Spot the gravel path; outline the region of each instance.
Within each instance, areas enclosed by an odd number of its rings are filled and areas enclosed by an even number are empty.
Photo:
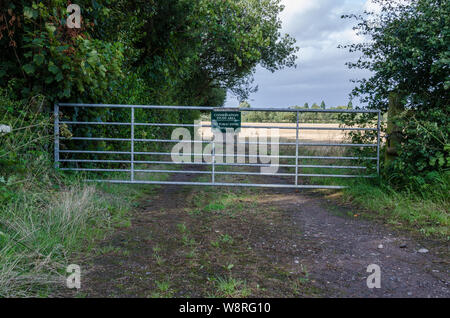
[[[351,209],[336,206],[333,202],[312,194],[280,194],[280,198],[273,201],[278,202],[280,207],[291,212],[294,221],[302,233],[300,258],[302,264],[307,264],[312,276],[326,292],[326,296],[337,297],[450,297],[449,280],[449,262],[448,257],[449,247],[446,243],[429,241],[423,242],[417,241],[407,235],[403,235],[389,229],[384,225],[355,217]],[[366,284],[367,276],[371,274],[366,272],[367,268],[370,264],[380,265],[381,271],[381,289],[369,289]],[[427,253],[420,253],[423,249],[428,249]]]

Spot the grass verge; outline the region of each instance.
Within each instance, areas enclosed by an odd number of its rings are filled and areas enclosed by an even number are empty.
[[[103,238],[117,228],[129,227],[131,223],[129,212],[135,205],[138,198],[157,188],[150,186],[137,186],[109,184],[91,184],[82,182],[80,177],[72,177],[55,172],[48,161],[37,160],[28,167],[26,174],[11,174],[0,186],[1,195],[0,216],[0,297],[44,297],[50,295],[58,288],[63,286],[67,275],[65,267],[74,262],[75,254],[89,255],[95,246],[95,242]]]
[[[433,180],[412,190],[406,186],[401,190],[391,187],[384,178],[335,178],[323,177],[303,178],[308,184],[341,185],[348,187],[338,192],[333,192],[332,197],[338,197],[341,202],[353,204],[359,208],[359,215],[374,219],[378,219],[393,226],[419,234],[425,237],[450,240],[450,202],[448,193],[450,193],[450,172],[435,173]],[[315,174],[352,174],[347,171],[334,169],[304,168],[300,173]],[[311,160],[302,162],[303,164],[350,165],[355,163],[329,160]],[[303,149],[301,155],[315,156],[324,154],[312,149]],[[345,152],[333,152],[325,154],[329,156],[345,156]],[[290,161],[289,164],[295,164],[295,161]]]
[[[433,237],[448,240],[450,239],[450,203],[448,192],[444,189],[449,189],[448,176],[446,183],[431,189],[424,193],[419,193],[405,190],[403,191],[396,190],[380,181],[360,180],[347,181],[348,188],[343,190],[341,198],[344,202],[353,203],[362,208],[361,214],[367,217],[381,219],[388,223],[398,227],[416,232],[426,237]]]

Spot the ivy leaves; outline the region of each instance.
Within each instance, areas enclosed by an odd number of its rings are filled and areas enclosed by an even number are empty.
[[[23,66],[23,70],[29,75],[33,75],[35,71],[35,68],[33,64],[27,64]]]
[[[0,84],[9,87],[21,97],[26,98],[38,94],[43,94],[47,97],[49,102],[71,100],[78,98],[90,101],[100,99],[108,94],[107,88],[112,86],[114,81],[118,81],[122,76],[124,55],[122,43],[116,42],[112,43],[93,38],[92,33],[87,27],[91,25],[87,9],[83,28],[79,30],[71,30],[65,27],[66,9],[66,1],[58,1],[47,3],[15,0],[10,5],[10,10],[14,16],[23,16],[23,22],[14,34],[14,41],[20,44],[14,52],[8,51],[0,53],[2,64],[0,68]],[[81,5],[87,8],[91,4],[90,1],[81,1]],[[0,38],[0,42],[6,40]]]

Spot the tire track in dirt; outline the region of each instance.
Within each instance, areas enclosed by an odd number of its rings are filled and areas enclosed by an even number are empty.
[[[99,246],[112,246],[118,250],[122,249],[128,253],[115,252],[97,256],[86,261],[83,279],[84,283],[81,292],[83,296],[92,297],[151,297],[150,291],[155,288],[155,283],[151,278],[152,274],[151,259],[154,254],[152,243],[154,238],[150,229],[154,226],[161,226],[156,218],[155,211],[161,211],[167,215],[169,220],[164,220],[165,230],[167,236],[177,231],[174,225],[178,224],[177,214],[172,212],[178,210],[183,210],[185,206],[186,193],[190,188],[174,185],[164,185],[158,189],[157,194],[141,201],[139,208],[133,212],[131,228],[122,229],[114,233],[102,242]],[[170,181],[187,182],[194,180],[198,175],[188,173],[184,174],[176,173],[170,176]],[[186,170],[197,170],[197,166],[185,166]]]

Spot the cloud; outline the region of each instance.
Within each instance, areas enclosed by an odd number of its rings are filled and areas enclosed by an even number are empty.
[[[367,76],[367,72],[356,70],[350,70],[345,66],[346,62],[357,60],[358,54],[351,54],[346,50],[336,48],[341,44],[348,44],[363,41],[352,28],[354,21],[340,19],[343,14],[354,13],[359,13],[366,9],[374,9],[371,5],[369,0],[281,0],[285,8],[280,17],[283,23],[283,32],[295,37],[300,48],[296,69],[286,69],[273,73],[267,71],[259,67],[255,75],[255,82],[259,87],[259,91],[251,95],[250,104],[255,107],[286,107],[294,105],[302,105],[306,102],[310,103],[325,101],[328,106],[344,105],[348,103],[348,96],[354,85],[350,80]],[[229,95],[226,106],[236,106],[237,100]]]

